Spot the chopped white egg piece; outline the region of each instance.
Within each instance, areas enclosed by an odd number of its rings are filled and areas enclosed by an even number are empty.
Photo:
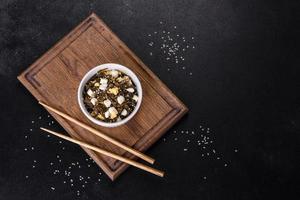
[[[117,70],[111,70],[111,72],[110,72],[112,77],[117,78],[119,74]]]
[[[109,118],[110,116],[110,115],[109,111],[107,111],[104,113],[105,117],[105,118]]]
[[[127,88],[126,90],[131,93],[133,93],[135,90],[132,88]]]
[[[125,101],[125,100],[124,96],[118,96],[117,99],[118,103],[121,104]]]
[[[104,85],[108,83],[108,79],[104,78],[100,78],[100,84],[104,84]]]
[[[93,98],[90,100],[93,105],[96,105],[97,99],[95,98]]]
[[[105,91],[107,87],[107,84],[101,84],[99,88],[100,90]]]
[[[123,109],[121,113],[122,116],[127,116],[128,113],[126,109]]]
[[[107,100],[103,101],[104,105],[108,108],[111,106],[111,102],[108,98]]]
[[[138,101],[138,97],[139,96],[135,95],[131,98],[137,102]]]
[[[95,97],[95,92],[93,92],[90,88],[87,92],[87,94],[91,97]]]
[[[110,114],[110,118],[113,119],[116,117],[117,117],[118,112],[114,107],[110,107],[108,110],[109,114]]]

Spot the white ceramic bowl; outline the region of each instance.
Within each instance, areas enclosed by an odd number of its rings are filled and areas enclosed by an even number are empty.
[[[101,126],[108,127],[116,127],[124,124],[130,120],[137,112],[141,104],[142,100],[142,89],[141,84],[139,80],[135,74],[131,70],[124,66],[119,64],[110,63],[106,63],[95,67],[86,73],[86,74],[81,81],[78,90],[77,94],[78,98],[78,103],[82,111],[87,118],[94,123]],[[138,98],[137,104],[135,108],[132,113],[125,118],[120,121],[110,123],[101,121],[96,119],[90,115],[88,111],[87,111],[83,101],[83,92],[85,85],[90,78],[94,75],[100,70],[104,70],[102,69],[113,69],[118,70],[124,73],[130,77],[136,86],[139,99]]]

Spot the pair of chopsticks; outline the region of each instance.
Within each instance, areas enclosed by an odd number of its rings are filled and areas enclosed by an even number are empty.
[[[105,150],[100,148],[72,138],[54,131],[41,127],[41,130],[45,131],[54,135],[81,146],[92,150],[115,159],[136,167],[156,175],[162,177],[164,176],[164,172],[145,165],[121,156],[111,152]],[[38,102],[47,109],[72,122],[83,128],[100,137],[123,149],[144,160],[148,162],[149,163],[153,164],[155,160],[152,158],[126,145],[103,133],[95,129],[64,113],[50,106],[45,104],[46,103]]]

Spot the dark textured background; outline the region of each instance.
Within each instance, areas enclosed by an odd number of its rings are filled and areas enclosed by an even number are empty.
[[[181,0],[148,0],[100,1],[42,0],[38,1],[2,0],[0,4],[0,99],[1,109],[0,118],[1,126],[0,149],[0,200],[21,199],[188,199],[288,199],[299,192],[300,97],[299,15],[299,3],[295,1],[279,1],[199,0],[195,1]],[[200,159],[200,153],[196,150],[182,151],[183,145],[160,141],[147,152],[157,159],[159,167],[167,170],[167,178],[161,179],[132,168],[128,169],[117,181],[113,182],[103,175],[100,184],[90,184],[80,197],[75,196],[74,188],[62,186],[62,178],[52,176],[47,170],[46,163],[49,157],[55,156],[56,147],[49,142],[42,141],[38,132],[35,137],[37,147],[46,146],[41,150],[29,155],[24,155],[24,132],[30,128],[31,119],[35,119],[40,115],[46,115],[46,111],[40,107],[32,96],[16,79],[18,75],[75,26],[92,12],[100,16],[112,29],[186,104],[190,109],[189,114],[172,129],[196,129],[201,123],[213,129],[217,149],[228,163],[227,168],[208,159]],[[196,48],[186,59],[186,64],[193,73],[193,76],[187,76],[180,70],[168,72],[162,61],[164,56],[154,50],[155,57],[149,57],[147,33],[158,30],[160,21],[164,22],[164,29],[176,25],[179,31],[189,37],[194,35]],[[83,159],[84,154],[80,148],[70,145],[69,156]],[[36,171],[30,170],[32,156],[39,161],[40,165]],[[85,173],[92,175],[99,170],[95,166]],[[56,191],[49,190],[49,185],[56,185]],[[25,179],[24,175],[30,173],[30,179]],[[238,153],[233,153],[233,148],[238,148]],[[62,130],[58,125],[55,130]],[[208,176],[205,181],[202,176]]]

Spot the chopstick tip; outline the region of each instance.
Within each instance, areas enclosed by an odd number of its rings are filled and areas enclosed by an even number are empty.
[[[38,103],[44,106],[45,105],[42,101],[38,101]]]
[[[164,178],[165,174],[164,170],[163,172],[162,170],[159,175],[160,177]]]
[[[43,127],[40,127],[41,130],[45,131],[47,130]]]

